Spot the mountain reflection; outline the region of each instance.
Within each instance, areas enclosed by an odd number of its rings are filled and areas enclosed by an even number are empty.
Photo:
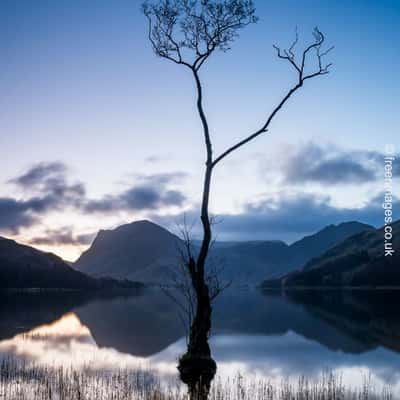
[[[40,326],[27,332],[19,334],[10,339],[0,342],[0,354],[2,358],[11,357],[37,364],[45,364],[56,367],[66,366],[81,367],[90,366],[91,369],[135,369],[150,368],[163,374],[175,374],[175,368],[172,362],[169,366],[165,362],[153,363],[148,359],[119,352],[112,348],[102,348],[97,345],[88,327],[83,324],[75,313],[68,313],[52,323],[47,325]]]
[[[333,329],[338,330],[357,343],[361,343],[368,348],[374,348],[382,346],[400,353],[400,313],[398,309],[400,302],[400,292],[396,290],[375,290],[370,291],[362,290],[352,291],[289,291],[286,295],[291,302],[303,306],[309,314],[326,323]]]
[[[377,384],[393,384],[395,392],[400,393],[399,348],[399,315],[396,311],[400,293],[376,293],[292,292],[282,296],[275,293],[263,293],[253,290],[230,290],[217,302],[213,335],[210,342],[218,367],[219,375],[233,375],[238,372],[265,377],[273,381],[305,375],[315,379],[325,368],[343,375],[344,383],[360,385],[363,375],[370,374]],[[177,359],[185,351],[186,345],[183,328],[179,324],[176,307],[160,290],[149,290],[131,297],[103,298],[75,302],[58,297],[39,300],[40,294],[31,295],[22,299],[11,295],[0,307],[0,357],[13,356],[27,361],[57,365],[70,365],[103,369],[136,368],[150,368],[165,378],[177,378]],[[383,301],[391,302],[383,307]]]

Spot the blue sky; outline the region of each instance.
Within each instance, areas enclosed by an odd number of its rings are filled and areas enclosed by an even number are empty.
[[[56,252],[68,258],[75,258],[87,244],[93,232],[147,216],[166,224],[180,219],[183,210],[195,218],[201,189],[204,154],[201,126],[195,111],[194,86],[190,74],[178,66],[155,57],[146,38],[146,23],[140,11],[140,1],[117,0],[113,1],[5,0],[0,3],[0,88],[0,146],[1,152],[0,185],[0,233]],[[296,78],[290,67],[275,55],[271,44],[290,45],[297,25],[303,43],[311,39],[312,28],[317,24],[335,50],[329,56],[334,65],[331,74],[311,81],[293,98],[272,123],[270,133],[260,138],[219,166],[212,195],[212,211],[224,218],[220,233],[220,239],[245,239],[280,238],[290,241],[332,222],[350,218],[380,224],[379,198],[384,186],[380,174],[380,159],[386,143],[399,144],[399,85],[400,2],[396,1],[260,1],[256,3],[259,22],[243,31],[230,52],[215,54],[202,72],[205,91],[205,103],[216,151],[221,151],[258,127]],[[32,171],[42,178],[24,186],[16,179]],[[33,205],[30,200],[46,200],[46,207]],[[297,219],[290,210],[304,215]],[[290,173],[301,168],[301,176]],[[49,237],[64,238],[59,243]],[[294,219],[289,227],[283,222]]]

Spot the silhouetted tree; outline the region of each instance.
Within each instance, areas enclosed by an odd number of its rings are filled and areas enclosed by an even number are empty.
[[[317,28],[313,29],[314,41],[298,55],[294,52],[298,42],[298,34],[288,50],[275,47],[278,57],[289,62],[297,74],[297,81],[268,116],[260,128],[218,155],[214,156],[208,121],[203,106],[203,88],[199,73],[202,67],[213,54],[218,51],[226,52],[237,37],[239,31],[248,25],[257,22],[253,0],[156,0],[143,3],[143,11],[149,23],[148,37],[156,55],[182,66],[193,76],[197,93],[197,108],[203,129],[206,151],[206,160],[201,212],[201,220],[203,228],[203,238],[198,257],[189,257],[186,263],[196,297],[196,308],[189,337],[188,352],[181,360],[179,368],[183,379],[193,387],[193,375],[200,374],[195,380],[205,387],[206,393],[216,367],[212,359],[208,341],[211,325],[212,309],[205,271],[212,235],[209,213],[209,198],[213,170],[220,162],[233,152],[267,131],[271,121],[293,94],[302,87],[308,79],[327,74],[331,64],[323,64],[323,58],[331,49],[323,50],[324,36]],[[306,68],[308,58],[315,50],[316,70],[310,71]],[[203,376],[201,370],[204,366]],[[195,364],[196,370],[192,371]]]

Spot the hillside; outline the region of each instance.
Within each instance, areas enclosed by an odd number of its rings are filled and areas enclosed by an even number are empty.
[[[130,224],[123,225],[113,230],[100,230],[92,245],[76,262],[74,266],[78,269],[93,276],[109,276],[120,279],[132,279],[142,281],[158,281],[167,277],[169,268],[176,265],[179,259],[179,249],[182,245],[182,240],[165,229],[149,221],[138,221]]]
[[[375,229],[372,226],[354,221],[350,222],[346,222],[336,225],[331,224],[313,235],[307,236],[291,245],[289,250],[290,256],[289,266],[291,266],[291,270],[300,268],[313,258],[323,254],[327,250],[331,248],[346,239],[356,234],[366,231]]]
[[[393,246],[396,251],[393,256],[384,257],[384,229],[370,230],[354,235],[327,251],[319,257],[312,259],[299,271],[288,274],[282,278],[274,281],[267,281],[262,284],[266,287],[280,285],[287,287],[296,286],[332,286],[336,287],[349,286],[400,286],[400,271],[398,267],[400,263],[400,220],[393,224]]]
[[[132,282],[116,282],[115,280],[103,278],[102,280],[92,278],[81,272],[75,270],[60,258],[54,254],[42,252],[26,245],[22,245],[12,240],[0,237],[0,289],[9,288],[54,288],[77,289],[96,289],[116,287],[133,287],[138,285]]]
[[[110,276],[120,279],[131,279],[144,282],[161,283],[167,282],[180,260],[179,248],[183,247],[183,242],[176,236],[165,229],[149,221],[138,221],[111,230],[99,232],[92,245],[77,261],[74,266],[81,271],[97,277],[102,276]],[[299,268],[312,258],[320,255],[329,248],[355,233],[374,228],[357,222],[351,222],[338,225],[332,225],[289,246],[281,241],[229,242],[219,242],[210,251],[209,263],[222,271],[222,279],[230,280],[235,284],[256,284],[269,277],[279,276]]]

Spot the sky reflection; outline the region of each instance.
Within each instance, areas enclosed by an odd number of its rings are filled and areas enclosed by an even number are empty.
[[[233,334],[212,336],[211,343],[214,356],[218,364],[218,373],[222,378],[233,377],[239,373],[251,378],[264,378],[278,384],[287,378],[295,382],[299,376],[303,375],[313,380],[317,380],[323,371],[332,371],[343,378],[343,383],[350,387],[361,387],[369,375],[373,384],[378,390],[390,384],[396,394],[400,394],[400,373],[398,369],[398,354],[382,348],[378,348],[361,354],[353,354],[330,350],[315,341],[309,340],[293,332],[280,335],[247,335]],[[136,369],[150,369],[160,375],[162,379],[168,381],[177,379],[176,367],[178,357],[185,351],[186,341],[183,337],[157,354],[146,357],[140,357],[115,350],[111,347],[99,347],[93,337],[89,327],[84,325],[76,314],[68,313],[52,323],[40,326],[29,331],[0,342],[0,357],[5,358],[10,356],[30,362],[58,367],[62,366],[79,368],[88,367],[99,370]]]

